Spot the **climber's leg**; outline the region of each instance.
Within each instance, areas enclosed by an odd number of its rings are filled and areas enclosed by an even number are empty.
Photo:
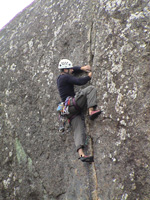
[[[79,150],[78,148],[78,153],[80,157],[84,157],[85,155],[82,148],[80,148]]]
[[[75,100],[78,106],[82,108],[86,105],[88,107],[86,108],[95,107],[97,106],[96,97],[96,91],[95,87],[91,86],[89,86],[85,88],[80,90],[75,96]]]
[[[76,94],[75,99],[76,102],[79,107],[82,108],[86,105],[89,111],[89,115],[91,120],[93,120],[102,112],[99,110],[95,110],[95,109],[97,106],[97,102],[96,91],[95,87],[91,86],[90,86],[86,87],[87,88],[81,90]]]
[[[77,115],[76,117],[71,120],[71,124],[73,129],[74,134],[74,138],[76,147],[76,149],[79,155],[79,159],[83,162],[93,162],[94,160],[93,161],[93,156],[86,156],[84,153],[83,148],[84,150],[85,140],[85,123],[83,117],[82,119],[82,115]]]
[[[74,138],[76,149],[77,151],[82,148],[82,149],[84,148],[85,140],[85,123],[83,118],[82,115],[78,115],[72,119],[71,122],[72,127],[74,134]]]

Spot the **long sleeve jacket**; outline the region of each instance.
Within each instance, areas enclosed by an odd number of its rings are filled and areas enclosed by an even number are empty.
[[[69,96],[74,97],[75,95],[74,89],[74,85],[80,85],[78,86],[86,84],[89,80],[90,80],[92,79],[88,76],[84,77],[79,77],[79,78],[69,74],[65,73],[66,74],[62,74],[58,76],[57,81],[57,85],[60,96],[62,101],[64,102],[67,97]],[[79,69],[82,67],[73,67],[73,73],[81,72],[83,70]]]

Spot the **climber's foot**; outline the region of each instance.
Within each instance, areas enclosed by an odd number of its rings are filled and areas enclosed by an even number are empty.
[[[97,118],[101,113],[101,110],[95,110],[97,111],[92,111],[89,116],[91,120],[93,120]]]
[[[83,162],[91,162],[89,163],[94,162],[94,157],[92,156],[84,156],[86,155],[79,157],[79,159]]]

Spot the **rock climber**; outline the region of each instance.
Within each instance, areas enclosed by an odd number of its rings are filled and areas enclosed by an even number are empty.
[[[83,111],[86,108],[88,108],[89,119],[93,120],[98,117],[98,116],[101,112],[100,110],[96,110],[97,105],[96,100],[96,91],[95,87],[91,86],[89,86],[83,89],[81,89],[75,94],[74,88],[74,84],[79,86],[84,85],[89,81],[90,81],[92,76],[91,67],[88,65],[80,67],[78,66],[73,66],[71,61],[67,59],[63,59],[59,61],[58,69],[60,70],[60,74],[57,79],[57,85],[60,97],[62,102],[65,102],[68,97],[70,97],[68,105],[69,105],[69,113],[67,116],[68,119],[70,119],[71,126],[73,130],[76,149],[79,155],[79,159],[83,162],[94,162],[93,156],[89,156],[85,155],[83,149],[84,149],[85,141],[85,125]],[[77,77],[72,75],[82,71],[87,72],[87,76],[83,77]]]

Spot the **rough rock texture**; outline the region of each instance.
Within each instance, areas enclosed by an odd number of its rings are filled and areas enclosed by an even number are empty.
[[[149,0],[130,0],[126,1],[116,0],[88,0],[84,1],[76,0],[37,0],[20,14],[0,32],[0,146],[1,150],[0,163],[0,200],[128,200],[150,200],[150,195],[150,4]],[[94,164],[81,163],[75,150],[73,134],[67,131],[63,134],[58,132],[58,117],[56,111],[56,104],[59,100],[56,85],[56,78],[59,72],[57,68],[58,63],[61,58],[71,59],[75,65],[91,64],[93,73],[91,84],[97,87],[98,104],[104,112],[94,123],[86,119],[88,151],[94,154],[95,160]]]

